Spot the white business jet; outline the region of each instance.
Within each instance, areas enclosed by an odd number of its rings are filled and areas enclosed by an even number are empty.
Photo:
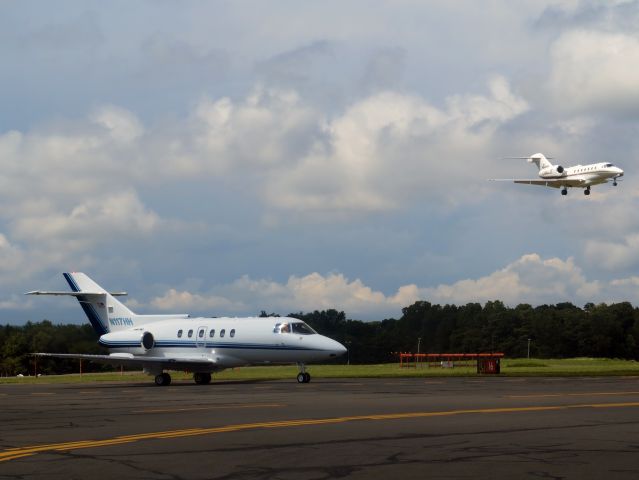
[[[534,163],[538,167],[540,179],[492,179],[496,181],[511,181],[515,183],[546,186],[556,188],[561,188],[561,195],[567,195],[568,188],[575,187],[584,188],[584,194],[589,195],[591,186],[605,183],[612,180],[613,186],[617,186],[617,179],[625,174],[623,170],[610,163],[605,162],[586,165],[578,165],[564,168],[560,165],[554,165],[541,153],[537,153],[529,157],[508,157],[525,159],[530,163]]]
[[[164,370],[192,371],[197,384],[208,384],[211,380],[211,373],[234,367],[251,365],[297,363],[301,369],[296,379],[300,383],[309,383],[311,376],[305,369],[305,362],[330,360],[345,353],[347,349],[338,342],[319,334],[301,320],[287,317],[209,318],[192,318],[187,314],[157,315],[136,315],[114,297],[127,294],[123,292],[109,293],[83,273],[63,273],[72,291],[31,291],[27,295],[62,295],[76,297],[96,332],[100,335],[99,344],[109,348],[110,355],[46,353],[35,353],[39,356],[82,359],[108,364],[142,367],[145,373],[155,376],[155,383],[160,386],[169,385],[172,377]]]

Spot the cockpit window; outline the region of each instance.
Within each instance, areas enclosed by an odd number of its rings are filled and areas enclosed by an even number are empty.
[[[274,328],[272,332],[281,334],[288,333],[292,333],[304,335],[310,335],[318,333],[309,326],[303,322],[295,322],[291,323],[277,323]]]
[[[606,162],[605,167],[613,167],[613,164],[611,163],[607,163]]]
[[[305,323],[301,322],[296,322],[291,324],[293,334],[294,333],[304,335],[311,335],[316,333],[312,328]]]

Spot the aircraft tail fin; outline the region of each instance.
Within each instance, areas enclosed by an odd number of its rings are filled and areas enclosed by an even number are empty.
[[[540,153],[536,153],[527,158],[528,163],[534,163],[538,168],[540,170],[553,166],[552,164],[544,154]]]
[[[86,314],[94,329],[101,335],[110,332],[132,327],[134,325],[133,320],[136,315],[128,308],[114,297],[117,295],[126,295],[126,292],[117,292],[115,295],[108,292],[95,282],[87,275],[80,272],[74,273],[62,273],[73,292],[84,294],[77,297],[78,301]]]
[[[84,273],[62,273],[72,291],[33,291],[26,294],[34,295],[73,296],[77,299],[88,318],[95,331],[101,335],[118,330],[133,327],[136,315],[114,297],[126,295],[126,292],[109,292],[105,290]]]
[[[189,314],[149,315],[137,315],[114,297],[128,294],[124,292],[108,292],[95,282],[86,274],[79,272],[72,273],[62,273],[72,291],[31,291],[26,294],[36,295],[73,296],[77,299],[94,329],[100,336],[110,332],[131,328],[137,325],[169,319],[188,318]]]

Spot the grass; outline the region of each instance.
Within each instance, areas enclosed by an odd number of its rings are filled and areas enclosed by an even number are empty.
[[[501,376],[607,376],[622,375],[639,376],[639,362],[614,359],[575,358],[571,359],[501,359]],[[400,368],[398,363],[373,365],[309,365],[308,370],[316,378],[400,378],[425,377],[477,376],[476,368],[471,366],[457,366],[453,368],[429,367],[423,365],[413,368]],[[104,382],[150,382],[151,378],[139,372],[112,372],[106,373],[55,375],[36,377],[8,377],[0,378],[0,384],[67,383]],[[214,381],[294,379],[298,371],[296,366],[270,366],[266,367],[245,367],[227,370],[214,375]],[[174,381],[191,380],[192,375],[181,372],[170,372]]]

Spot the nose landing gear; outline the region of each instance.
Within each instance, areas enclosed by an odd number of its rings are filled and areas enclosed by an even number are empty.
[[[309,383],[311,379],[311,375],[307,372],[305,372],[305,365],[302,363],[298,363],[298,365],[301,371],[298,373],[297,378],[298,383]]]
[[[563,187],[565,188],[562,188],[561,193],[563,196],[567,195],[567,188]]]

